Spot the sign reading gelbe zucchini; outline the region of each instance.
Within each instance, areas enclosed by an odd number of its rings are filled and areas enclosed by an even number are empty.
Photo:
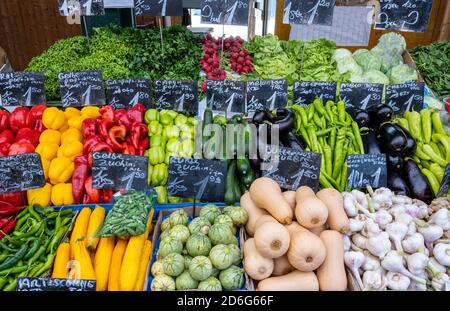
[[[142,156],[129,155],[103,152],[94,152],[92,155],[92,164],[93,188],[98,189],[125,190],[141,190],[147,188],[148,164],[148,157]]]
[[[249,16],[250,0],[201,0],[201,22],[205,24],[214,24],[235,25],[239,25],[244,26],[248,25]]]
[[[59,79],[62,104],[64,107],[77,106],[100,106],[105,105],[105,96],[103,79],[101,71],[82,71],[80,72],[74,72],[60,73],[58,77]]]
[[[46,100],[44,84],[44,73],[18,72],[13,72],[11,73],[0,73],[0,106],[31,106],[41,104],[45,104]]]
[[[245,114],[245,82],[241,81],[219,80],[208,80],[206,94],[207,92],[207,107],[218,113],[229,115],[234,114]]]
[[[16,291],[96,291],[96,280],[75,280],[69,279],[47,278],[37,278],[19,277],[17,280],[17,284]]]
[[[433,0],[379,0],[378,10],[375,16],[375,29],[390,30],[396,30],[412,32],[425,32],[427,28],[431,11],[433,4]]]
[[[183,2],[179,0],[134,0],[134,11],[137,16],[183,16]]]
[[[156,81],[155,84],[156,108],[163,109],[174,110],[180,112],[196,113],[198,109],[198,85],[197,81],[166,80]]]
[[[170,159],[167,191],[169,196],[175,196],[187,198],[195,198],[205,202],[218,202],[223,201],[225,190],[225,184],[227,173],[227,161],[184,158],[179,158],[171,157]]]

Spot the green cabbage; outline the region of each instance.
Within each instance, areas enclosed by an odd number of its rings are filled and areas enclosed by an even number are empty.
[[[376,70],[369,70],[363,74],[363,79],[364,79],[366,83],[386,84],[388,84],[390,82],[388,77],[380,71]]]
[[[352,76],[354,75],[358,75],[362,74],[363,70],[362,69],[350,55],[349,57],[345,57],[340,60],[337,64],[337,68],[338,72],[342,75],[348,73]]]
[[[351,51],[348,51],[350,50],[343,48],[339,48],[341,49],[337,49],[334,51],[332,56],[331,59],[336,62],[340,61],[341,59],[352,55]]]
[[[359,66],[360,65],[363,69],[365,71],[371,70],[375,70],[379,71],[381,68],[381,60],[377,55],[377,54],[368,50],[362,49],[357,51],[356,51],[353,56],[353,57]]]
[[[417,71],[413,68],[405,64],[401,64],[401,65],[396,66],[391,69],[388,74],[390,81],[394,84],[398,84],[418,79],[418,75]]]
[[[383,50],[388,51],[393,54],[399,54],[401,55],[405,51],[407,46],[405,38],[401,35],[394,32],[391,32],[384,34],[381,36],[377,45],[378,46],[383,49]]]

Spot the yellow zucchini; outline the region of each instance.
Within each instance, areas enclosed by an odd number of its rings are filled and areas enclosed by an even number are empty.
[[[70,259],[70,244],[68,243],[62,243],[58,246],[52,274],[52,278],[67,278],[69,270],[68,271],[68,266]]]
[[[144,289],[144,284],[147,274],[147,269],[150,259],[152,245],[150,241],[146,239],[140,262],[139,272],[138,275],[138,279],[135,286],[135,291],[143,291]]]
[[[97,291],[106,291],[107,287],[108,280],[111,262],[112,254],[114,249],[115,243],[115,239],[113,236],[108,238],[101,238],[96,252],[94,262],[94,266],[97,282]]]
[[[108,291],[119,291],[120,289],[119,284],[119,280],[120,272],[124,254],[127,247],[128,240],[124,239],[118,239],[113,251],[112,256],[108,281]]]
[[[90,215],[88,228],[87,231],[87,235],[86,244],[87,248],[91,250],[95,250],[96,249],[99,242],[99,238],[95,236],[101,227],[102,227],[105,216],[105,210],[103,207],[97,206]]]

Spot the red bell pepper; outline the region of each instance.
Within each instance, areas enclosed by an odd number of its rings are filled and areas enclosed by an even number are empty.
[[[26,191],[18,191],[20,192],[15,192],[3,194],[0,194],[0,201],[9,203],[10,204],[14,206],[25,206],[26,204]]]
[[[8,151],[8,155],[17,155],[21,154],[30,153],[34,152],[35,148],[32,144],[24,142],[20,142],[22,143],[15,143],[10,146]]]
[[[135,123],[132,125],[131,132],[131,142],[134,148],[137,149],[139,148],[139,142],[143,139],[147,137],[148,129],[146,125],[141,123]]]
[[[113,190],[105,189],[104,188],[101,192],[101,202],[104,203],[110,203],[113,196],[114,192]]]
[[[101,107],[99,111],[101,115],[102,119],[106,119],[112,121],[110,122],[114,121],[114,110],[112,106],[108,105]]]
[[[113,150],[113,151],[118,152],[122,151],[124,148],[123,142],[126,136],[126,130],[125,126],[119,125],[117,126],[113,126],[109,131],[109,138],[110,144]]]
[[[123,154],[132,155],[136,155],[136,151],[134,147],[129,143],[127,142],[125,142],[123,143],[124,147]]]
[[[8,154],[9,148],[11,145],[10,143],[6,143],[0,146],[0,156],[7,156]]]
[[[4,227],[5,227],[8,222],[9,224],[10,218],[0,218],[0,230]]]
[[[0,217],[5,216],[15,215],[16,214],[23,210],[25,207],[26,206],[22,206],[18,207],[11,204],[7,202],[0,201]]]
[[[7,224],[0,230],[0,239],[1,239],[6,235],[10,233],[14,228],[17,222],[17,219],[15,218],[11,218]]]
[[[90,154],[92,150],[93,147],[100,143],[103,143],[102,139],[98,136],[91,136],[84,141],[83,148],[83,154],[86,155]]]
[[[137,104],[133,107],[133,108],[139,111],[144,114],[145,114],[146,110],[145,106],[143,104],[139,103]]]
[[[85,119],[82,124],[82,134],[84,138],[89,138],[92,136],[93,136],[97,135],[96,124],[96,123],[95,119],[88,118],[90,119]]]
[[[127,113],[128,117],[132,123],[135,122],[139,123],[143,123],[144,120],[145,108],[144,111],[137,105],[141,105],[142,104],[138,104],[128,110]]]
[[[0,131],[5,131],[3,130],[9,129],[9,124],[10,114],[8,111],[1,109],[0,112]]]
[[[92,153],[97,152],[107,152],[112,153],[113,151],[113,150],[109,144],[102,142],[100,143],[99,143],[92,148],[90,153],[88,155],[88,159],[89,167],[92,167]]]
[[[121,125],[126,126],[124,127],[128,130],[126,131],[129,132],[131,128],[131,125],[132,123],[127,114],[127,111],[124,109],[119,109],[115,111],[115,119],[118,124]]]
[[[21,128],[17,133],[15,138],[17,143],[29,143],[35,147],[37,146],[39,142],[40,132],[36,130],[27,128]]]
[[[0,133],[0,146],[2,146],[5,144],[11,144],[15,142],[15,137],[14,132],[8,129],[4,130]]]
[[[149,147],[149,141],[146,137],[139,142],[139,146],[137,150],[137,155],[143,156],[145,152]]]
[[[85,182],[84,185],[85,191],[87,196],[84,198],[83,201],[87,198],[88,200],[88,202],[83,202],[84,205],[90,203],[88,204],[100,203],[100,190],[98,189],[94,189],[92,186],[92,176],[89,176]]]
[[[30,112],[29,108],[23,107],[18,107],[10,114],[9,123],[11,129],[15,132],[22,128],[33,128],[35,121],[35,120]]]
[[[89,174],[88,157],[86,156],[77,156],[74,161],[75,168],[72,177],[72,193],[74,198],[74,202],[77,204],[81,203],[82,197],[84,190],[84,186]]]
[[[30,111],[30,113],[34,119],[35,121],[33,128],[33,129],[37,131],[42,132],[45,130],[45,127],[42,122],[42,118],[44,111],[47,107],[46,105],[42,104],[41,105],[37,105],[32,107]]]

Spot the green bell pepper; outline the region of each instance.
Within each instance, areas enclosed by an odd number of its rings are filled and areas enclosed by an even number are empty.
[[[154,146],[149,149],[148,155],[149,159],[149,163],[152,165],[156,165],[164,162],[165,156],[164,148],[160,146]]]
[[[173,125],[173,121],[172,117],[168,114],[165,114],[161,115],[160,119],[160,123],[164,125],[165,126]]]
[[[167,204],[168,202],[167,190],[165,186],[159,186],[154,188],[157,194],[157,203],[160,204]]]
[[[171,125],[164,128],[163,136],[167,139],[169,140],[174,138],[178,138],[180,134],[180,131],[178,127],[174,125]]]
[[[163,110],[159,113],[162,115],[167,114],[173,119],[175,119],[177,117],[178,113],[176,111],[170,110]]]
[[[160,116],[159,112],[155,109],[150,109],[146,111],[145,116],[145,121],[148,125],[151,121],[158,121],[160,120]]]
[[[152,136],[150,140],[150,146],[153,147],[159,146],[161,147],[165,147],[166,143],[166,138],[164,136],[160,135],[155,135],[157,136]]]
[[[178,114],[176,118],[175,119],[175,125],[180,126],[186,124],[187,124],[188,120],[188,119],[185,115],[181,114]]]
[[[174,204],[178,203],[182,203],[183,202],[183,198],[179,197],[168,196],[168,199],[169,203]]]
[[[148,163],[148,184],[151,185],[153,171],[153,167],[149,161]]]
[[[150,122],[148,126],[148,135],[150,136],[161,135],[163,132],[163,125],[158,122],[159,121],[154,120]]]
[[[152,186],[162,186],[167,184],[168,176],[168,167],[165,163],[161,163],[154,166],[152,176]]]
[[[181,143],[179,153],[180,156],[184,158],[190,158],[193,156],[194,152],[194,142],[191,140],[183,140]]]
[[[177,138],[171,138],[173,139],[169,139],[166,145],[166,152],[174,153],[178,153],[180,149],[180,140]]]

